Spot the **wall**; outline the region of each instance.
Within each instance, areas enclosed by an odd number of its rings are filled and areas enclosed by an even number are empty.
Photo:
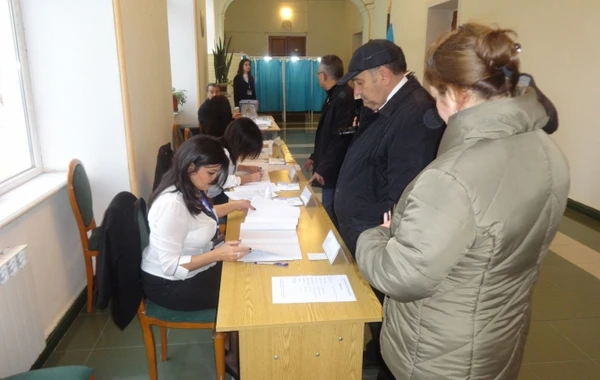
[[[363,28],[356,28],[357,20],[362,19],[357,7],[349,1],[343,0],[298,1],[284,2],[269,0],[260,0],[249,2],[237,0],[233,2],[227,9],[225,20],[225,35],[232,35],[232,45],[233,51],[245,53],[252,56],[263,56],[268,54],[268,35],[307,35],[307,56],[322,56],[328,54],[338,54],[346,63],[350,57],[352,45],[352,34],[349,29],[359,31]],[[284,5],[293,9],[292,25],[291,29],[284,29],[281,24],[280,10]],[[342,22],[334,22],[335,15],[341,15],[346,20]]]
[[[600,74],[596,67],[600,59],[600,49],[594,48],[597,44],[596,36],[600,35],[600,24],[597,19],[600,9],[600,3],[594,0],[550,0],[542,4],[531,1],[505,0],[459,0],[458,25],[471,20],[512,28],[519,34],[518,41],[524,46],[521,55],[522,70],[534,75],[539,86],[556,105],[560,119],[560,129],[553,137],[569,159],[571,170],[571,198],[596,209],[600,209],[600,177],[591,173],[590,164],[600,161],[600,152],[597,148],[600,142],[600,130],[594,110],[597,106],[594,83],[600,83]],[[422,79],[426,24],[426,1],[400,0],[393,2],[392,13],[396,41],[405,51],[410,69],[417,71]],[[544,23],[532,22],[533,16]]]
[[[28,245],[26,252],[27,258],[32,267],[35,280],[35,287],[40,305],[39,309],[45,336],[48,336],[85,286],[85,273],[82,250],[75,222],[67,196],[67,192],[64,188],[10,224],[0,229],[0,241],[3,247],[14,246],[24,244]]]
[[[197,123],[198,97],[198,93],[196,63],[196,43],[194,21],[195,16],[194,10],[193,0],[167,0],[168,22],[168,30],[171,68],[170,71],[172,86],[179,90],[182,89],[186,90],[187,101],[176,116],[176,122],[183,124]]]
[[[170,140],[170,130],[173,120],[172,115],[166,1],[126,0],[122,9],[124,42],[122,46],[127,63],[125,72],[126,82],[122,93],[113,2],[83,2],[76,0],[65,0],[58,2],[40,2],[36,0],[20,0],[22,11],[35,117],[34,124],[39,134],[45,171],[65,171],[72,157],[80,158],[85,165],[91,182],[95,216],[99,222],[109,202],[119,191],[130,190],[133,182],[139,183],[141,195],[148,196],[152,179],[158,145]],[[27,254],[36,278],[36,287],[42,321],[46,336],[52,331],[85,286],[85,273],[79,236],[65,187],[0,230],[0,240],[4,246],[28,244]],[[135,155],[129,161],[125,129],[126,119],[131,121],[132,139]],[[129,163],[136,166],[138,177],[129,178]],[[128,92],[131,102],[123,105],[121,95]],[[123,115],[126,108],[130,115]]]
[[[170,141],[173,118],[171,87],[171,72],[169,56],[169,36],[167,24],[167,0],[123,0],[114,3],[120,3],[124,43],[119,49],[126,63],[126,82],[121,85],[128,87],[134,158],[133,163],[130,156],[130,164],[135,164],[139,193],[138,195],[147,199],[151,192],[153,183],[157,152],[160,146]],[[194,75],[188,93],[195,98],[187,99],[193,109],[196,102],[195,61],[191,61],[183,75],[190,73]],[[193,25],[193,12],[189,22]],[[192,56],[194,52],[192,44]]]
[[[51,2],[32,0],[21,0],[25,35],[36,118],[35,123],[39,136],[44,169],[51,171],[66,171],[71,158],[79,158],[85,166],[91,183],[96,218],[100,219],[110,200],[121,190],[130,190],[123,115],[112,6],[111,2],[85,2],[74,0]]]

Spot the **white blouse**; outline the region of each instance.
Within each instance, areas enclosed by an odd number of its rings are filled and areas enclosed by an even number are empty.
[[[175,187],[171,186],[155,199],[148,213],[148,219],[150,230],[149,244],[143,251],[141,269],[147,273],[170,280],[185,280],[217,264],[213,263],[190,272],[181,266],[190,262],[192,256],[202,254],[211,250],[213,245],[212,241],[217,229],[217,222],[210,216],[203,213],[193,216],[188,210],[180,192],[173,192]]]
[[[221,187],[217,185],[214,185],[209,188],[206,195],[210,198],[213,198],[223,192],[223,189],[239,186],[241,183],[241,177],[235,175],[236,167],[235,163],[231,159],[230,154],[228,150],[224,148],[224,150],[229,160],[229,165],[228,169],[227,178],[224,185]]]

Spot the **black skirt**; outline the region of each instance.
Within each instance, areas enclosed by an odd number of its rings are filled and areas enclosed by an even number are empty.
[[[168,309],[179,311],[194,311],[206,309],[217,309],[219,296],[222,266],[222,262],[218,262],[216,265],[195,275],[194,277],[183,280],[170,280],[147,273],[142,270],[142,281],[144,293],[146,298],[159,305]]]

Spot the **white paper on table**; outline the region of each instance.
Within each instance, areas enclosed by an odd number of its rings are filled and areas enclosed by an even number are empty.
[[[257,210],[248,210],[247,216],[254,217],[272,217],[274,222],[281,218],[294,218],[298,219],[300,216],[300,209],[291,206],[283,205],[279,202],[261,197],[257,197],[252,199],[251,203]]]
[[[280,191],[296,191],[300,190],[300,184],[298,183],[278,182],[277,185],[277,189]]]
[[[272,295],[274,304],[308,303],[327,302],[348,302],[357,301],[347,275],[332,275],[330,276],[296,276],[272,277]]]
[[[244,223],[246,222],[241,223],[240,228],[241,230],[256,231],[267,231],[272,230],[276,231],[281,230],[296,230],[297,226],[297,222],[293,223],[282,223],[274,221],[269,223]]]
[[[311,261],[315,261],[328,260],[328,258],[326,254],[324,253],[308,253],[307,255],[309,260]]]
[[[267,253],[257,250],[253,250],[247,255],[236,261],[245,262],[269,262],[273,261],[277,262],[282,261],[290,261],[295,259],[289,258]]]
[[[248,244],[244,243],[244,246],[248,246],[252,248],[252,252],[257,251],[270,255],[276,256],[280,259],[295,260],[302,260],[302,254],[298,243],[294,244],[290,244],[272,243],[264,242],[266,243],[256,243]]]
[[[251,246],[251,244],[265,242],[277,243],[298,244],[298,239],[296,231],[285,230],[275,231],[242,230],[241,229],[239,236],[240,241],[241,240],[243,245]]]
[[[290,217],[285,217],[275,218],[271,216],[259,216],[247,215],[244,221],[245,224],[269,224],[273,223],[297,226],[298,222],[298,218]],[[251,211],[253,210],[248,210]]]
[[[269,158],[268,161],[269,164],[272,165],[285,165],[286,163],[284,158]]]
[[[278,165],[268,165],[268,170],[269,172],[274,171],[278,171],[289,170],[289,169],[294,166],[288,165],[280,165],[276,164]]]
[[[280,198],[274,199],[274,201],[283,203],[287,205],[294,206],[302,206],[303,204],[302,200],[298,197],[290,197],[288,198]]]

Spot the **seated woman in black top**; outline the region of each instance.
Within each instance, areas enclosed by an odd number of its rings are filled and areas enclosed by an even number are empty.
[[[245,58],[240,61],[237,74],[234,78],[233,82],[234,96],[234,103],[236,107],[239,107],[240,100],[255,100],[258,98],[256,96],[254,79],[250,72],[251,66],[250,59]]]
[[[204,133],[218,138],[223,136],[226,128],[232,120],[233,115],[232,114],[231,106],[228,99],[223,95],[218,95],[211,98],[206,107],[205,118],[203,125],[201,125],[202,131]]]

